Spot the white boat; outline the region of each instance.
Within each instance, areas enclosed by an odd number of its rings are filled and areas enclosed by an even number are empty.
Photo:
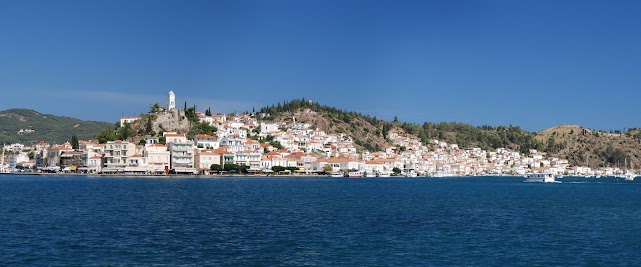
[[[450,172],[442,171],[443,170],[439,170],[434,172],[433,172],[428,176],[431,177],[440,178],[445,177],[449,177],[453,176]]]
[[[368,171],[367,173],[366,171],[364,177],[373,178],[371,177],[376,177],[376,174],[373,172]]]
[[[344,177],[344,174],[341,172],[331,172],[330,175],[330,177]]]
[[[391,176],[389,172],[379,172],[377,175],[377,177],[391,177]]]
[[[626,172],[623,176],[623,178],[627,181],[632,181],[636,178],[636,174],[634,172],[634,167],[632,161],[631,164],[631,170],[626,171]],[[627,157],[625,161],[626,163],[626,168],[627,166]]]
[[[406,177],[413,177],[411,178],[416,177],[418,176],[416,172],[414,171],[410,171],[406,173],[405,176]]]
[[[358,178],[363,177],[363,172],[361,171],[355,171],[351,172],[348,172],[348,177],[353,178]]]
[[[525,175],[525,182],[543,182],[545,183],[556,182],[555,179],[554,175],[549,173],[530,173]]]

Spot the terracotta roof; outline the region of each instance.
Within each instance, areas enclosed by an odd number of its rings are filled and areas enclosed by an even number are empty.
[[[195,136],[195,138],[206,139],[204,138],[215,139],[215,137],[210,135],[203,134],[199,134]]]
[[[346,158],[330,158],[326,160],[328,161],[327,162],[337,163],[342,162],[349,162],[354,161]]]

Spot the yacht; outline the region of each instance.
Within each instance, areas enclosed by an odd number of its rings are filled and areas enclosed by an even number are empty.
[[[416,177],[418,176],[416,172],[412,170],[412,171],[407,172],[405,175],[405,177]]]
[[[433,172],[428,176],[431,177],[439,178],[446,177],[450,177],[454,175],[448,171],[445,171],[439,170],[434,172]]]
[[[552,182],[556,182],[555,179],[554,175],[549,173],[530,173],[525,175],[525,182],[542,182],[547,183]]]
[[[330,175],[330,177],[344,177],[344,174],[341,172],[331,172]]]

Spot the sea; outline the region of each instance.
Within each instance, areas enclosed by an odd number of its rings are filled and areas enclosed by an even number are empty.
[[[613,178],[587,179],[565,177],[558,183],[524,183],[522,177],[381,178],[238,177],[224,178],[164,178],[0,175],[0,266],[341,266],[641,266],[641,182]]]

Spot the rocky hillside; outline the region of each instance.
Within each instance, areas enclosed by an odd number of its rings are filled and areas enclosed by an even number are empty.
[[[36,111],[28,109],[11,109],[0,112],[0,143],[12,143],[16,142],[26,144],[42,141],[50,143],[63,143],[71,140],[72,135],[76,135],[79,139],[90,139],[105,129],[113,128],[114,124],[105,122],[85,121],[73,118],[40,113]]]
[[[169,132],[174,132],[182,134],[186,134],[188,138],[192,138],[195,134],[214,134],[217,129],[205,123],[200,123],[196,113],[196,106],[186,109],[188,110],[176,109],[168,112],[162,111],[152,111],[140,115],[140,119],[136,120],[132,124],[126,123],[122,127],[119,123],[113,127],[98,134],[95,138],[99,143],[103,143],[115,140],[125,140],[139,144],[150,138],[158,138],[162,141],[162,133]]]
[[[540,141],[545,143],[545,150],[550,155],[568,159],[572,165],[607,166],[619,166],[623,167],[626,161],[634,164],[636,169],[641,167],[641,130],[633,129],[624,132],[608,133],[608,132],[592,130],[578,125],[561,125],[541,131],[536,134],[536,138]]]
[[[330,112],[326,110],[314,110],[310,108],[302,108],[300,109],[280,112],[276,115],[269,117],[268,120],[278,123],[285,122],[289,123],[293,121],[310,124],[313,128],[317,128],[328,133],[344,134],[352,138],[358,149],[367,149],[371,151],[378,151],[383,150],[385,146],[391,145],[390,141],[385,139],[383,134],[384,122],[353,113],[344,113]],[[395,127],[396,131],[401,128]],[[388,123],[390,128],[392,124]]]
[[[386,137],[391,131],[413,136],[428,144],[430,139],[435,139],[458,144],[462,148],[479,147],[488,150],[493,150],[497,148],[507,148],[527,154],[530,148],[546,152],[551,156],[568,159],[571,165],[610,166],[623,166],[626,160],[641,169],[641,129],[632,129],[625,132],[608,133],[601,131],[596,131],[574,125],[562,125],[535,133],[526,131],[517,126],[474,126],[462,123],[448,122],[435,123],[429,122],[418,124],[385,121],[355,112],[349,112],[300,99],[262,108],[260,112],[267,115],[266,120],[278,122],[291,122],[294,118],[298,122],[304,122],[330,133],[344,134],[352,137],[358,148],[376,151],[392,142]]]

